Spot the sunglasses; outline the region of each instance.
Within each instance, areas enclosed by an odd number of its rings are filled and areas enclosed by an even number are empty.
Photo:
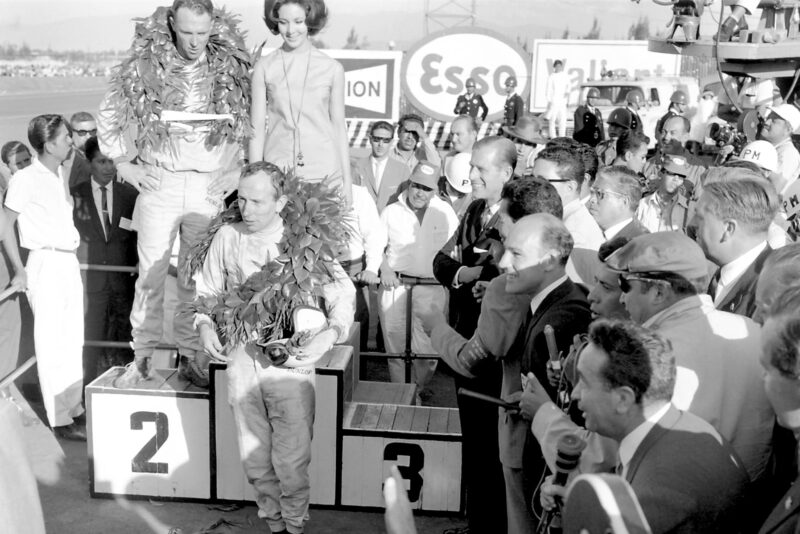
[[[534,178],[552,183],[555,183],[570,182],[575,180],[569,179],[549,179],[544,177],[540,175],[532,175]]]
[[[402,127],[398,129],[398,133],[399,135],[408,134],[412,135],[415,139],[419,139],[419,134],[415,131],[408,130]]]
[[[391,143],[392,139],[393,138],[387,137],[385,137],[375,136],[374,135],[370,137],[371,141],[377,144],[387,144]]]
[[[631,291],[632,287],[630,281],[644,281],[669,285],[670,281],[658,278],[643,276],[630,276],[626,277],[621,273],[618,278],[618,282],[620,290],[624,293],[627,293]]]
[[[433,191],[433,188],[414,182],[411,182],[410,187],[426,192],[430,192]]]
[[[90,135],[94,136],[98,133],[96,127],[95,129],[87,130],[82,130],[78,129],[72,130],[74,134],[76,134],[79,136],[83,136]]]

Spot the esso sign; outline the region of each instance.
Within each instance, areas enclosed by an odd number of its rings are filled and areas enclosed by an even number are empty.
[[[530,61],[525,52],[512,42],[489,30],[472,28],[446,30],[429,36],[412,47],[407,54],[403,66],[402,77],[405,95],[416,108],[435,119],[443,121],[452,120],[458,95],[465,93],[465,80],[470,77],[475,80],[477,93],[481,94],[489,109],[488,121],[502,118],[506,97],[504,83],[508,76],[515,75],[518,82],[516,91],[524,100],[530,85],[529,67]]]

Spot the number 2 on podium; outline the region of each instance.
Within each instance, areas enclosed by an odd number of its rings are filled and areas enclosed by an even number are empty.
[[[132,413],[130,417],[130,426],[131,430],[142,430],[144,422],[151,422],[155,423],[155,434],[142,448],[134,457],[131,462],[131,471],[137,473],[147,473],[168,474],[168,464],[163,462],[150,462],[150,460],[158,451],[161,446],[165,443],[169,436],[169,429],[168,418],[165,413],[140,411]]]

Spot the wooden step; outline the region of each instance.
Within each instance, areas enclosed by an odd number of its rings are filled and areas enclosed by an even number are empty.
[[[416,390],[416,384],[412,384],[369,381],[357,381],[352,397],[352,402],[400,405],[411,405],[415,404]]]

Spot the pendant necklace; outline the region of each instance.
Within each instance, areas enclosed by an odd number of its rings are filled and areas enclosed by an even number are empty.
[[[304,167],[304,158],[301,145],[299,139],[301,116],[303,107],[304,99],[310,64],[311,49],[309,49],[306,70],[303,83],[299,108],[296,117],[295,116],[292,100],[292,93],[288,78],[288,74],[284,56],[285,52],[282,49],[280,50],[285,82],[287,87],[290,113],[291,119],[294,126],[293,137],[293,153],[296,148],[296,154],[295,163],[297,167]]]

